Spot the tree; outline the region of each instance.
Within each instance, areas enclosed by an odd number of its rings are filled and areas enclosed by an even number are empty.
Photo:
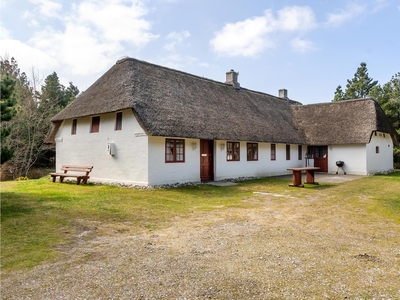
[[[367,64],[364,62],[362,62],[351,80],[349,79],[347,80],[346,89],[343,93],[342,88],[340,85],[336,88],[334,99],[331,101],[338,101],[351,99],[364,98],[368,97],[375,86],[376,87],[378,85],[378,81],[374,81],[373,78],[369,77],[368,73]]]
[[[50,119],[64,107],[69,103],[74,100],[79,92],[78,88],[71,83],[67,89],[60,83],[57,74],[54,72],[46,78],[43,87],[33,69],[30,81],[25,73],[21,72],[15,59],[1,59],[0,70],[2,74],[8,74],[15,82],[16,110],[16,116],[9,122],[12,129],[9,136],[4,141],[4,145],[14,150],[14,156],[7,164],[7,171],[12,174],[13,179],[22,176],[27,176],[30,169],[40,161],[49,161],[49,153],[54,152],[54,145],[45,144],[45,139],[51,127]]]
[[[9,136],[11,131],[11,127],[7,126],[10,120],[14,117],[16,113],[15,106],[16,103],[15,88],[16,81],[11,78],[7,76],[1,79],[1,85],[0,89],[1,93],[1,140],[0,138],[1,144],[1,165],[13,157],[13,150],[6,146],[4,146],[3,142],[7,136]]]
[[[345,99],[345,94],[342,89],[342,88],[340,84],[336,89],[334,99],[331,101],[335,102],[340,101]]]
[[[366,63],[361,63],[352,80],[347,80],[346,90],[343,92],[342,87],[339,85],[335,90],[333,102],[344,100],[369,97],[372,97],[376,99],[391,122],[397,133],[397,139],[400,143],[400,72],[399,72],[393,76],[390,81],[382,86],[379,85],[378,82],[369,77]],[[400,146],[394,146],[394,161],[396,167],[400,167]]]

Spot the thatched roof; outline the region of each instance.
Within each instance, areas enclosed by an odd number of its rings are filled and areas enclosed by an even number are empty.
[[[53,118],[53,122],[74,118],[116,111],[131,107],[144,130],[149,135],[207,139],[236,140],[301,144],[305,142],[303,134],[297,130],[288,101],[274,96],[249,90],[242,88],[238,90],[231,85],[211,80],[130,58],[119,61],[71,104]]]
[[[291,106],[299,128],[305,133],[307,144],[314,145],[353,144],[364,144],[369,143],[373,131],[379,131],[391,134],[393,140],[395,143],[395,131],[391,125],[387,117],[377,102],[371,98],[359,99],[335,102],[315,104],[300,106]]]
[[[118,111],[125,109],[132,109],[140,124],[148,135],[157,136],[183,137],[216,140],[228,140],[320,145],[354,143],[367,143],[373,130],[392,132],[389,124],[378,104],[374,100],[368,99],[311,105],[293,105],[297,102],[250,90],[211,80],[130,58],[126,58],[119,61],[73,102],[52,119],[55,126],[50,139],[54,138],[57,128],[62,120]]]

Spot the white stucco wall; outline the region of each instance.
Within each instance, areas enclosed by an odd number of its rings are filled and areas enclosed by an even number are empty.
[[[71,135],[72,120],[68,120],[64,121],[56,136],[56,168],[58,172],[62,164],[93,165],[94,167],[90,175],[90,181],[119,182],[124,182],[133,184],[144,185],[148,185],[148,138],[144,133],[133,114],[131,110],[123,110],[122,130],[115,131],[115,113],[104,114],[100,116],[100,128],[98,133],[90,133],[91,117],[78,118],[76,135]],[[107,153],[107,143],[114,143],[116,152],[113,157]]]
[[[298,160],[298,145],[291,145],[291,160],[286,160],[286,144],[276,144],[276,160],[272,161],[270,152],[271,144],[267,143],[258,143],[259,156],[257,161],[247,161],[247,142],[240,142],[240,161],[227,161],[226,156],[226,141],[219,140],[215,142],[215,180],[221,180],[230,178],[245,177],[263,177],[288,174],[291,173],[287,168],[305,166],[304,158],[306,150],[306,146],[303,145],[302,150],[303,151],[302,160]]]
[[[148,137],[149,145],[149,185],[156,185],[183,182],[200,182],[200,140],[196,139],[185,139],[185,162],[173,163],[165,163],[165,143],[166,137],[157,137],[151,136]]]
[[[377,132],[376,137],[375,134],[372,135],[370,143],[366,145],[367,167],[367,173],[372,174],[376,173],[383,172],[393,169],[393,143],[391,138],[389,134],[380,132]],[[379,147],[379,153],[376,153],[376,147]]]
[[[366,144],[354,144],[352,145],[330,145],[328,148],[328,173],[335,174],[338,169],[336,162],[340,160],[345,162],[343,167],[344,171],[348,174],[361,175],[367,175],[366,166]],[[343,170],[339,169],[339,174],[343,174]]]
[[[344,169],[347,174],[364,175],[374,174],[375,173],[388,171],[393,169],[393,145],[392,140],[389,134],[377,133],[378,136],[372,135],[370,143],[366,144],[340,145],[330,145],[328,148],[328,173],[334,174],[337,170],[336,161],[341,160],[345,162]],[[379,146],[379,153],[376,153],[376,146]],[[341,175],[343,170],[338,170]]]

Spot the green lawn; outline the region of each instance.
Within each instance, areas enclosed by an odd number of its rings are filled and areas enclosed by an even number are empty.
[[[289,181],[270,178],[245,181],[230,187],[219,187],[208,185],[191,186],[171,189],[139,190],[111,186],[81,185],[52,183],[49,178],[34,180],[1,182],[1,266],[3,270],[16,270],[34,266],[46,261],[54,261],[61,255],[56,246],[73,244],[75,235],[82,230],[80,220],[107,223],[115,225],[122,224],[129,224],[129,230],[138,233],[168,227],[176,217],[185,218],[210,210],[221,210],[233,207],[246,209],[261,204],[254,201],[242,201],[254,197],[254,192],[266,191],[301,198],[307,196],[324,196],[324,201],[341,202],[346,205],[361,206],[368,211],[379,215],[384,219],[390,219],[400,224],[400,171],[387,175],[378,175],[339,184],[322,183],[318,186],[308,185],[304,189],[288,188]],[[367,203],[361,200],[365,198],[370,199]]]

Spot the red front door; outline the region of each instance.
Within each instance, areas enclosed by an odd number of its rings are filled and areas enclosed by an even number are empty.
[[[205,181],[214,180],[213,165],[213,144],[214,144],[212,140],[200,140],[200,173],[201,181]]]
[[[319,173],[320,172],[328,172],[328,147],[326,146],[309,146],[308,149],[308,154],[312,154],[314,159],[314,167],[320,167]]]

